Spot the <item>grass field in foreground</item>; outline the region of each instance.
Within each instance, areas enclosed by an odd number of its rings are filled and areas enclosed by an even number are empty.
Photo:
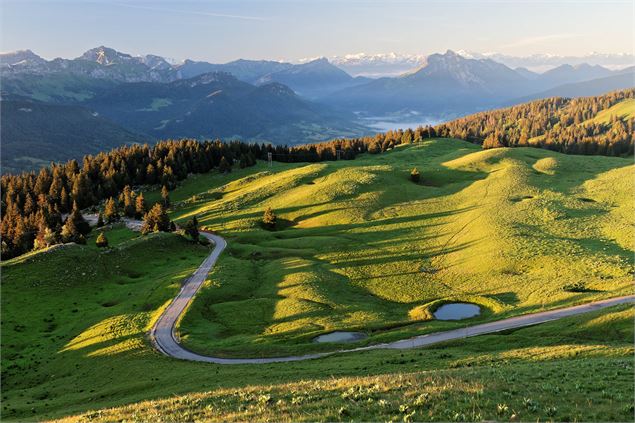
[[[417,419],[431,420],[480,415],[484,418],[511,417],[511,409],[530,419],[627,420],[632,397],[633,309],[625,306],[534,327],[408,351],[377,351],[336,356],[313,361],[255,366],[226,366],[178,361],[162,356],[152,349],[145,334],[164,305],[176,294],[180,280],[193,270],[207,251],[172,234],[138,238],[131,232],[112,252],[101,252],[89,246],[67,246],[2,264],[2,421],[40,420],[148,400],[156,401],[124,409],[91,413],[78,419],[85,421],[94,419],[165,420],[211,417],[221,420],[263,420],[276,414],[278,419],[309,420],[339,418],[339,409],[344,406],[342,420],[398,415],[401,404],[418,411]],[[355,400],[357,392],[378,397],[372,407]],[[427,393],[430,401],[424,409],[416,398]],[[524,408],[524,398],[532,399],[529,408]],[[498,403],[508,406],[498,415]],[[103,275],[90,273],[103,266]]]
[[[312,164],[274,164],[272,168],[261,165],[226,175],[208,174],[189,179],[171,194],[176,205],[171,217],[181,220],[197,215],[201,224],[224,235],[230,244],[180,325],[181,340],[192,350],[228,356],[261,356],[299,353],[341,347],[311,342],[316,335],[335,330],[362,330],[371,336],[360,344],[385,341],[467,324],[430,320],[431,311],[443,301],[466,301],[481,305],[483,314],[468,324],[631,293],[633,269],[633,165],[630,159],[593,156],[570,156],[539,149],[523,148],[486,150],[462,141],[443,139],[402,147],[380,155],[364,155],[355,160]],[[266,206],[271,206],[282,221],[279,231],[267,231],[259,223]],[[409,181],[409,172],[416,165],[423,178],[418,185]]]
[[[632,349],[634,309],[622,305],[611,310],[496,335],[480,337],[419,350],[364,353],[358,356],[346,355],[302,363],[232,368],[201,364],[197,375],[187,376],[203,380],[202,373],[210,380],[201,386],[202,390],[110,409],[95,410],[63,420],[67,422],[152,421],[400,421],[469,421],[492,420],[538,421],[628,421],[633,415]],[[241,380],[223,380],[241,373]]]

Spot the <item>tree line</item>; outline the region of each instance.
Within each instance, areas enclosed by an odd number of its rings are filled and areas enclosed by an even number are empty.
[[[635,88],[595,97],[573,99],[551,98],[503,109],[480,113],[439,125],[392,131],[356,138],[338,139],[312,144],[293,146],[250,143],[239,141],[223,142],[219,141],[173,140],[162,141],[154,145],[132,145],[84,157],[81,165],[75,160],[42,168],[39,172],[25,172],[15,175],[3,175],[0,181],[2,207],[0,227],[2,260],[55,243],[71,240],[80,242],[86,231],[79,210],[104,204],[106,209],[139,218],[146,211],[143,196],[135,194],[131,187],[140,186],[163,187],[163,197],[190,174],[209,172],[213,169],[229,173],[235,165],[244,168],[254,165],[259,160],[271,160],[281,162],[317,162],[341,159],[351,160],[361,153],[379,154],[400,145],[437,137],[453,137],[481,144],[483,148],[525,146],[541,147],[565,153],[616,155],[633,155],[633,118],[612,117],[606,122],[592,120],[598,113],[623,100],[635,98]],[[158,227],[166,227],[163,210],[156,210]],[[77,230],[64,229],[67,224]]]

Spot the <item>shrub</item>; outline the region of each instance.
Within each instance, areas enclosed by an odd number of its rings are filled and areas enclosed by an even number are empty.
[[[277,220],[277,218],[274,212],[271,208],[272,207],[268,207],[265,211],[263,216],[263,220],[262,220],[265,227],[269,229],[275,229]]]
[[[420,174],[417,168],[415,168],[417,167],[413,168],[410,174],[410,178],[412,182],[418,183],[420,180]]]
[[[103,248],[108,247],[108,241],[103,231],[98,236],[96,240],[96,246],[100,248]]]

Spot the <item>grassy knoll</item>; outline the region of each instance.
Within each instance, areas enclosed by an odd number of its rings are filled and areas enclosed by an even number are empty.
[[[618,158],[574,156],[527,148],[485,150],[458,140],[433,140],[380,155],[366,155],[353,161],[312,164],[273,164],[226,175],[208,174],[187,181],[171,195],[177,203],[172,218],[185,219],[197,214],[201,224],[226,236],[230,245],[180,326],[183,342],[194,350],[230,356],[257,356],[295,353],[339,347],[311,342],[314,336],[334,330],[364,330],[372,336],[364,344],[460,326],[465,323],[429,321],[431,310],[445,300],[460,300],[480,304],[485,312],[472,323],[628,293],[632,291],[633,253],[633,228],[630,215],[633,208],[632,160]],[[271,206],[282,221],[278,231],[266,231],[259,222],[266,206]],[[408,181],[409,170],[416,166],[423,177],[418,185]]]

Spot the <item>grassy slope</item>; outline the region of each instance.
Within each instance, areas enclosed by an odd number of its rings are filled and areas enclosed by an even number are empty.
[[[440,299],[471,301],[482,305],[486,311],[475,322],[568,305],[632,292],[633,232],[629,211],[633,209],[632,161],[618,158],[570,156],[528,148],[486,150],[461,141],[437,140],[375,156],[365,156],[351,162],[290,165],[276,163],[271,170],[263,166],[233,175],[204,175],[190,181],[172,194],[174,201],[184,200],[195,193],[210,190],[182,202],[172,216],[182,220],[196,214],[202,224],[225,235],[230,242],[206,286],[181,323],[181,335],[187,346],[195,350],[235,356],[284,354],[334,348],[331,344],[316,345],[310,341],[318,334],[337,329],[364,330],[372,334],[367,344],[457,326],[462,323],[424,321]],[[264,207],[272,206],[288,227],[271,233],[258,225]],[[420,169],[424,182],[418,185],[407,181],[409,170],[416,165]],[[585,292],[570,292],[565,287],[580,283]]]
[[[600,112],[592,119],[593,122],[600,123],[609,124],[612,116],[622,120],[626,119],[630,119],[635,117],[635,99],[626,99],[614,105],[608,109]]]
[[[158,406],[167,420],[185,419],[194,412],[216,413],[213,418],[246,420],[270,415],[295,419],[335,419],[341,405],[355,418],[398,415],[401,403],[417,409],[417,419],[452,419],[455,413],[500,419],[496,404],[507,404],[506,419],[516,409],[522,416],[586,420],[625,420],[632,415],[632,310],[626,307],[503,334],[470,339],[444,346],[412,351],[377,351],[356,355],[345,355],[307,362],[261,366],[222,366],[177,361],[161,356],[151,348],[144,335],[165,304],[176,294],[181,279],[194,270],[208,251],[171,234],[141,238],[121,227],[107,233],[115,250],[103,253],[93,246],[94,234],[87,246],[68,246],[30,255],[2,263],[2,420],[42,419],[178,395],[189,395],[113,412],[131,419],[155,420]],[[595,213],[588,235],[616,241],[597,246],[597,269],[620,269],[605,257],[620,254],[617,244],[630,248],[628,217],[629,203],[620,197],[621,159],[593,157],[587,164],[589,176],[564,178],[559,182],[597,202],[569,200],[581,208],[616,206],[606,213]],[[212,281],[222,287],[224,271],[235,271],[233,284],[249,288],[239,277],[246,262],[240,249],[261,251],[269,272],[290,273],[290,267],[281,267],[282,257],[301,248],[272,245],[264,248],[257,243],[300,241],[283,237],[289,230],[273,234],[248,228],[260,215],[260,209],[252,217],[207,214],[206,224],[224,227],[238,249],[228,251]],[[349,162],[353,175],[370,162],[383,161],[389,166],[401,154],[404,172],[417,159],[440,163],[473,152],[471,145],[433,142],[415,149]],[[203,175],[192,180],[171,196],[175,200],[225,183],[263,168],[238,171],[230,175]],[[386,406],[355,405],[343,391],[375,384],[385,387]],[[318,230],[320,222],[330,223],[328,213],[307,212],[296,206],[295,211],[306,218],[292,230]],[[415,197],[412,207],[443,199],[441,191],[455,192],[458,188],[405,185],[404,189],[413,194],[422,189],[439,193],[427,200]],[[467,174],[420,166],[427,178],[440,186],[445,177],[463,177]],[[291,172],[314,171],[315,166],[275,164],[274,171]],[[596,286],[619,287],[622,283],[619,274],[617,279],[590,278]],[[428,390],[433,401],[428,410],[416,404],[415,397]],[[226,190],[236,189],[236,208],[244,185],[255,181],[230,183]],[[558,301],[587,301],[598,293],[566,296]],[[484,182],[482,174],[475,181],[459,179],[463,191]],[[320,173],[334,168],[343,172],[343,162],[318,165]],[[348,200],[350,219],[354,219],[361,199]],[[269,389],[278,405],[251,393]],[[343,220],[342,199],[334,202],[333,216]],[[387,300],[368,295],[358,298],[376,302],[361,305],[368,308]],[[408,235],[387,227],[385,240]],[[365,233],[360,230],[342,235],[334,231],[333,241]],[[387,256],[387,246],[376,240],[372,247]],[[211,203],[228,207],[232,197],[227,192],[222,200]],[[293,189],[293,180],[276,187],[282,193]],[[246,336],[249,341],[269,343],[267,337]],[[522,405],[525,396],[538,404],[535,409]],[[351,301],[336,290],[336,304]],[[331,187],[323,195],[347,196]],[[210,295],[204,292],[195,304],[194,310]],[[383,196],[404,195],[387,188]],[[608,181],[614,189],[606,191],[602,181]],[[260,186],[249,193],[258,199]],[[526,154],[551,154],[531,149]],[[343,315],[334,308],[335,322]],[[452,153],[457,145],[467,150]],[[177,211],[183,218],[190,209]],[[314,240],[307,238],[309,251]],[[290,219],[291,210],[281,214]],[[624,226],[608,225],[613,221]]]

